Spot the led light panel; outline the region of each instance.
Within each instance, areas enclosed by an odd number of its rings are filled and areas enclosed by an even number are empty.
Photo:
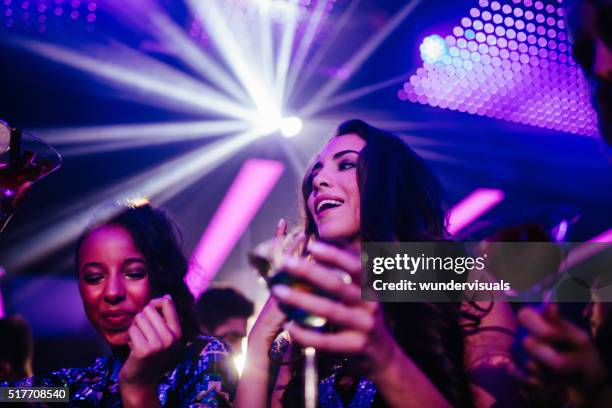
[[[571,47],[566,32],[561,1],[506,0],[500,1],[479,0],[478,7],[470,8],[469,15],[461,19],[460,24],[444,37],[444,43],[432,40],[432,36],[426,38],[421,47],[424,63],[397,94],[403,100],[525,124],[589,136],[598,135],[596,116],[590,104],[589,86],[580,69],[571,56]]]

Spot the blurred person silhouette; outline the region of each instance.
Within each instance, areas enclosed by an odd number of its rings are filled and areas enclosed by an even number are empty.
[[[533,308],[525,308],[519,312],[519,321],[527,330],[529,334],[523,341],[523,346],[530,359],[525,366],[524,381],[544,395],[556,394],[557,399],[574,407],[612,407],[612,384],[610,378],[612,363],[612,306],[608,301],[612,298],[609,275],[609,257],[603,258],[602,273],[594,273],[593,261],[585,270],[586,274],[571,276],[590,289],[590,301],[584,309],[583,316],[588,319],[590,330],[581,327],[561,313],[559,304],[548,304],[540,311]],[[551,389],[558,389],[558,393],[551,393]]]
[[[557,402],[572,407],[612,407],[612,387],[609,376],[610,361],[604,357],[609,353],[611,337],[610,333],[611,327],[609,314],[599,323],[603,323],[593,338],[588,332],[561,316],[558,304],[548,304],[540,314],[534,308],[525,308],[519,312],[519,322],[530,332],[523,342],[524,347],[530,358],[524,380],[531,386],[549,393],[554,389],[563,392],[554,396]]]
[[[0,381],[15,381],[25,377],[29,377],[33,375],[32,367],[33,345],[31,330],[26,320],[20,316],[11,316],[0,319]]]
[[[229,344],[233,353],[241,353],[241,341],[247,334],[247,322],[254,312],[254,304],[248,299],[238,290],[228,285],[217,285],[205,291],[196,303],[196,315],[202,334],[216,337],[223,340]]]
[[[570,37],[573,43],[573,56],[575,60],[582,68],[591,86],[593,105],[597,113],[600,131],[602,136],[608,145],[612,147],[612,0],[576,0],[565,7],[567,25]]]

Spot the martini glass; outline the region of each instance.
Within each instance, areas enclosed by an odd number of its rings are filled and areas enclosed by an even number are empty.
[[[20,129],[12,128],[6,123],[0,120],[0,233],[2,232],[15,212],[19,203],[24,197],[28,189],[36,182],[60,167],[62,162],[60,154],[54,149],[42,140],[30,134],[24,132]]]
[[[317,293],[316,289],[308,283],[294,278],[282,269],[282,260],[284,255],[288,253],[308,259],[313,259],[306,251],[307,243],[304,239],[300,238],[300,230],[296,229],[285,237],[278,237],[264,242],[256,246],[249,256],[250,263],[264,279],[269,288],[279,284],[287,285],[294,289],[310,293]],[[304,360],[303,376],[304,380],[304,408],[315,408],[318,400],[318,373],[316,365],[316,349],[312,347],[307,347],[303,350]],[[326,323],[325,319],[296,308],[281,305],[281,309],[289,318],[302,326],[316,330],[321,330]]]

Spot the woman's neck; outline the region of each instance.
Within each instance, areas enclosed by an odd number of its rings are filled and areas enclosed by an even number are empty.
[[[325,242],[346,250],[355,252],[356,253],[360,253],[362,240],[360,235],[356,235],[349,237],[324,239],[322,238],[318,238]]]
[[[111,351],[113,356],[118,358],[123,362],[126,360],[129,355],[130,351],[130,350],[129,346],[125,345],[121,345],[123,346],[111,346]]]
[[[360,235],[357,235],[353,240],[348,243],[347,248],[348,249],[355,252],[356,253],[360,253],[362,240]]]

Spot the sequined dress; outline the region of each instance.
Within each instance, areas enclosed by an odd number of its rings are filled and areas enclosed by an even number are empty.
[[[211,337],[199,336],[189,343],[185,349],[183,358],[175,368],[165,373],[161,378],[158,388],[158,396],[162,407],[227,407],[234,395],[237,378],[227,347],[223,342]],[[0,382],[0,386],[27,387],[31,386],[42,387],[69,387],[70,407],[93,407],[116,408],[122,406],[118,378],[122,363],[118,357],[111,356],[96,359],[93,364],[85,368],[66,368],[47,374],[24,379],[15,383]]]
[[[365,377],[359,378],[354,389],[354,393],[350,396],[350,401],[345,402],[342,397],[337,387],[338,376],[348,360],[346,359],[340,361],[334,366],[332,374],[324,377],[320,380],[318,389],[319,397],[319,408],[369,408],[380,405],[380,395],[377,394],[377,390],[375,384],[370,380]],[[281,332],[273,342],[269,355],[273,362],[280,364],[290,345],[290,341],[286,332]]]
[[[377,395],[377,390],[373,382],[365,377],[360,379],[350,401],[346,405],[342,400],[341,396],[336,388],[337,374],[335,373],[319,381],[319,403],[322,408],[368,408],[374,406],[374,402]]]

